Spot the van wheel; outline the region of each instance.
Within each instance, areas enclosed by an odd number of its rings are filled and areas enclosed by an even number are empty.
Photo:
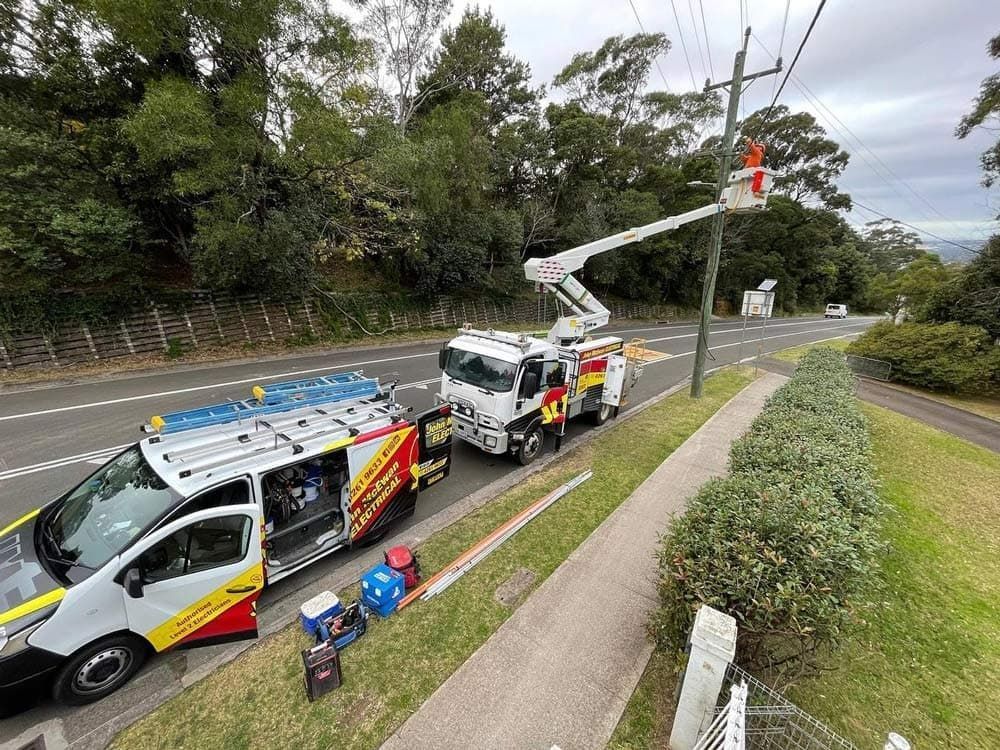
[[[130,679],[144,663],[148,652],[148,643],[136,636],[126,632],[97,641],[77,652],[60,670],[56,676],[53,687],[53,696],[55,700],[66,705],[83,705],[99,700],[115,691]]]
[[[602,403],[599,409],[590,413],[589,418],[592,425],[599,426],[603,425],[612,415],[614,407],[609,404]]]
[[[544,434],[540,426],[537,426],[525,434],[525,438],[519,447],[516,453],[517,460],[521,465],[526,466],[533,462],[542,453],[544,442]]]

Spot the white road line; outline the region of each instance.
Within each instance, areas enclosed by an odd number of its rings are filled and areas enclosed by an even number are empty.
[[[333,365],[248,378],[220,383],[159,392],[96,402],[87,403],[4,416],[0,416],[0,422],[96,407],[163,397],[249,383],[260,383],[276,379],[321,372],[332,372],[344,369],[356,368],[365,365],[386,363],[417,358],[436,356],[437,351],[426,353],[358,362],[340,365]]]
[[[645,342],[648,344],[672,340],[695,337],[699,334],[695,333],[649,339]],[[819,321],[814,320],[793,323],[777,324],[772,324],[767,326],[767,330],[788,327],[794,327],[814,324]],[[738,332],[742,330],[742,326],[723,330],[712,330],[710,334]],[[746,331],[762,331],[763,325],[747,326]],[[827,330],[833,328],[835,324],[832,324],[826,328],[815,330]],[[768,336],[767,339],[774,338],[778,338]],[[866,322],[871,319],[864,319]]]
[[[0,482],[42,471],[59,468],[77,463],[90,463],[102,465],[119,452],[133,444],[129,443],[117,446],[107,447],[84,453],[52,460],[28,466],[0,472]],[[439,381],[439,376],[428,379],[399,385],[396,390],[405,390],[413,388],[420,388]]]
[[[0,472],[0,482],[42,471],[59,468],[81,462],[97,463],[102,458],[106,460],[133,443],[103,448],[73,456],[55,459],[37,464]],[[427,379],[399,385],[396,390],[403,390],[425,386],[439,381],[439,376]],[[778,338],[802,335],[814,332],[830,330],[829,326],[825,327],[789,333],[776,336],[768,336],[765,341]],[[691,351],[671,355],[666,358],[645,363],[648,366],[682,357],[693,355],[695,351]],[[715,350],[739,345],[739,342],[711,347]],[[844,334],[819,341],[825,341],[848,336],[854,334]],[[862,326],[868,323],[853,323],[845,328]]]

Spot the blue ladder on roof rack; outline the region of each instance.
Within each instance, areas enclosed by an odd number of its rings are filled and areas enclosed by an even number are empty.
[[[363,377],[360,372],[347,372],[253,387],[252,391],[254,398],[227,402],[154,416],[147,425],[141,427],[142,432],[154,432],[162,435],[260,417],[299,408],[375,397],[381,394],[378,379]]]

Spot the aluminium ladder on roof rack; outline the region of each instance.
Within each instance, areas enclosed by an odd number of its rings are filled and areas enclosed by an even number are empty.
[[[210,426],[258,418],[304,407],[372,398],[381,395],[378,379],[363,377],[360,371],[325,375],[307,379],[283,382],[265,386],[254,386],[252,390],[254,399],[238,400],[173,412],[152,417],[149,424],[141,427],[142,431],[168,434]]]
[[[297,446],[307,441],[323,438],[334,443],[340,440],[353,438],[361,433],[360,427],[370,425],[374,430],[404,421],[403,413],[410,410],[395,404],[360,402],[354,405],[328,411],[308,407],[289,412],[281,422],[270,422],[260,419],[252,423],[250,431],[239,434],[230,433],[208,440],[189,439],[184,435],[178,435],[172,439],[187,442],[171,449],[168,443],[163,459],[188,475],[210,470],[229,463],[253,457],[261,458],[283,450],[290,450],[291,455],[295,455]],[[157,441],[163,438],[153,437],[150,441]]]

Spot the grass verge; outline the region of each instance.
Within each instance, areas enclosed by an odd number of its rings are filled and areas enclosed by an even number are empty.
[[[682,391],[577,449],[518,487],[429,539],[419,550],[424,571],[433,572],[530,502],[589,466],[595,477],[550,508],[446,592],[429,603],[418,602],[399,615],[373,624],[367,636],[343,652],[344,686],[313,704],[303,696],[300,650],[309,645],[309,638],[294,625],[263,641],[120,734],[112,745],[117,748],[294,747],[374,748],[380,744],[513,613],[493,597],[497,588],[523,567],[534,573],[533,590],[677,447],[752,379],[749,374],[726,370],[707,380],[703,399],[694,402]]]
[[[770,355],[772,358],[788,362],[796,363],[810,350],[818,346],[834,349],[840,351],[845,351],[851,342],[848,338],[839,338],[816,343],[808,344],[787,348]]]
[[[996,697],[1000,692],[1000,493],[1000,456],[887,410],[865,405],[871,426],[875,457],[883,485],[883,500],[898,512],[885,523],[891,550],[882,562],[885,585],[881,606],[874,611],[865,630],[825,665],[835,670],[804,682],[790,691],[791,698],[863,747],[880,746],[888,730],[899,731],[916,747],[993,748],[997,741]]]
[[[881,495],[890,512],[883,526],[891,549],[882,560],[883,587],[881,601],[862,630],[820,666],[828,671],[799,683],[787,692],[792,701],[862,747],[881,747],[889,730],[903,734],[917,748],[992,748],[996,746],[995,696],[1000,693],[1000,572],[1000,456],[885,409],[863,405],[871,429],[875,460],[882,483]],[[665,654],[660,662],[651,660],[609,745],[617,749],[666,747],[673,715],[678,668],[673,657]]]

